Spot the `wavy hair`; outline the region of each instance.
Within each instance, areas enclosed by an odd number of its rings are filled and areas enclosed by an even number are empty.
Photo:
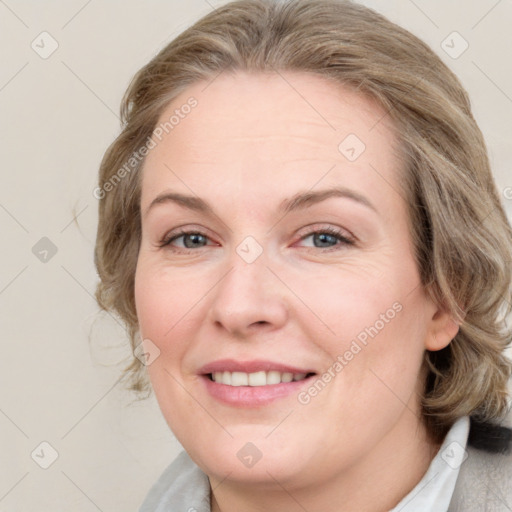
[[[458,79],[432,50],[418,38],[369,8],[345,0],[237,0],[215,10],[179,35],[134,76],[121,104],[122,132],[105,153],[99,172],[99,222],[94,259],[100,279],[95,295],[101,308],[118,314],[127,326],[133,349],[138,343],[138,329],[134,295],[134,279],[141,234],[140,219],[140,172],[144,159],[132,162],[133,168],[106,193],[108,183],[150,137],[164,108],[193,82],[214,79],[219,73],[241,71],[262,72],[298,71],[313,73],[372,98],[383,107],[396,129],[403,161],[403,182],[408,200],[411,233],[422,284],[435,301],[450,311],[460,324],[459,333],[443,351],[425,352],[423,369],[426,376],[421,408],[430,435],[439,441],[457,418],[469,414],[476,421],[489,422],[502,420],[509,406],[507,384],[511,374],[511,363],[504,352],[512,337],[505,320],[512,310],[512,233],[494,183],[483,137],[473,117],[468,96]],[[144,366],[135,357],[126,371],[135,390],[149,390]]]

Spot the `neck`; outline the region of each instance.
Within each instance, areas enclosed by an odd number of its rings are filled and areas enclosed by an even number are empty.
[[[214,490],[211,494],[211,512],[233,512],[241,510],[248,512],[290,512],[298,510],[322,510],[326,512],[348,512],[356,510],[364,510],[368,512],[385,512],[396,506],[418,483],[426,472],[440,445],[434,443],[429,437],[424,422],[409,410],[405,409],[402,416],[394,428],[368,453],[349,467],[338,472],[328,481],[310,482],[306,485],[298,485],[294,482],[278,482],[274,480],[264,484],[239,483],[227,478],[218,482],[210,478],[211,485]]]

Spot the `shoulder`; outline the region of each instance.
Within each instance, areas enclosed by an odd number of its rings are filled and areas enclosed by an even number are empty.
[[[461,466],[457,482],[448,512],[503,512],[512,510],[512,431],[510,427],[512,420],[512,413],[510,413],[501,425],[479,422],[471,418],[470,429],[466,451],[467,456]]]
[[[190,458],[184,450],[166,469],[152,487],[138,512],[166,512],[174,510],[201,512],[210,512],[210,487],[208,478]]]

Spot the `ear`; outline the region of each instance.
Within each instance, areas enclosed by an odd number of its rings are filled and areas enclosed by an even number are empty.
[[[433,313],[430,315],[427,336],[425,342],[425,348],[430,351],[437,351],[442,349],[449,345],[449,344],[457,334],[461,325],[448,310],[439,307],[432,304],[433,308],[432,309]]]

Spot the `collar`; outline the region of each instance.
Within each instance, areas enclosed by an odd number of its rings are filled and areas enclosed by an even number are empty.
[[[469,416],[457,419],[448,432],[443,443],[424,476],[411,492],[404,497],[397,506],[389,512],[415,512],[419,510],[423,512],[443,512],[447,511],[455,488],[460,468],[468,455],[466,449],[470,423]]]

